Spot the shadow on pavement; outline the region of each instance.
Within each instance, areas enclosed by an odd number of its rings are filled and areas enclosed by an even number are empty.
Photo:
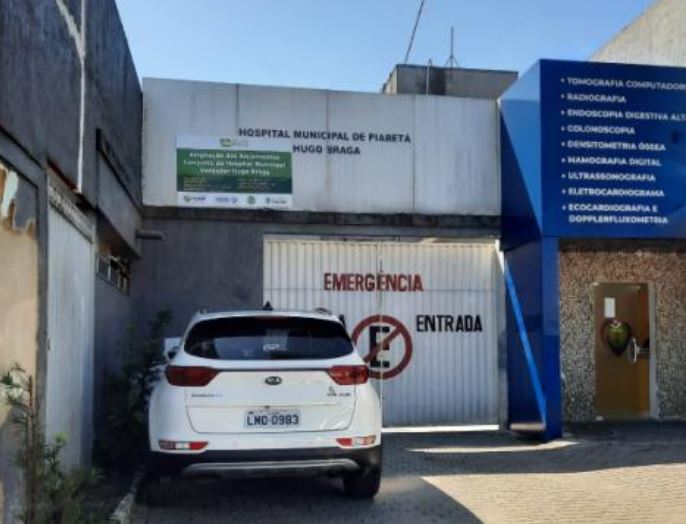
[[[564,439],[547,443],[500,433],[423,435],[421,439],[398,435],[385,441],[392,450],[391,455],[406,461],[407,467],[417,475],[472,474],[569,473],[664,464],[686,464],[686,423],[631,423],[626,424],[593,424],[570,426],[572,433]],[[387,460],[386,465],[393,469],[397,467],[403,468],[402,464],[390,464]]]
[[[160,523],[189,522],[197,523],[210,522],[275,522],[279,523],[300,522],[334,523],[341,522],[369,523],[382,521],[395,523],[410,522],[480,522],[471,512],[435,487],[414,475],[387,475],[383,480],[381,491],[374,500],[357,500],[344,497],[340,480],[321,477],[291,478],[211,480],[175,480],[183,485],[184,496],[167,507],[145,508],[146,515],[140,522]]]
[[[466,433],[394,434],[384,436],[384,475],[380,492],[374,501],[352,500],[344,496],[340,480],[324,478],[292,478],[173,481],[182,484],[181,495],[170,507],[140,509],[144,514],[137,522],[193,523],[212,522],[354,522],[359,523],[384,521],[396,524],[407,522],[479,522],[478,518],[462,503],[459,488],[451,497],[433,485],[433,480],[442,476],[468,477],[472,475],[499,475],[535,473],[571,473],[662,464],[686,464],[686,424],[634,425],[604,425],[571,426],[572,435],[564,439],[545,444],[501,433]]]

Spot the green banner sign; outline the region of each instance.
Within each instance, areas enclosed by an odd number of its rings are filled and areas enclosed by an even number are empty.
[[[178,201],[180,205],[216,207],[262,207],[285,208],[290,207],[292,200],[292,148],[290,142],[282,140],[183,136],[177,138],[176,161],[176,172]]]
[[[177,152],[177,186],[179,191],[199,192],[258,193],[290,194],[292,190],[292,170],[291,153],[267,151],[246,151],[179,148]]]

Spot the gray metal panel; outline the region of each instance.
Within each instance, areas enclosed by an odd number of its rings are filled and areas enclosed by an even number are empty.
[[[115,229],[133,251],[137,250],[136,231],[140,226],[140,216],[134,203],[109,165],[102,155],[98,155],[99,182],[98,189],[98,200],[100,209]]]
[[[79,212],[74,208],[69,211],[70,216],[67,220],[67,201],[63,199],[61,208],[56,207],[54,200],[50,207],[48,221],[49,250],[48,287],[48,334],[49,340],[46,395],[46,427],[48,438],[61,433],[66,436],[67,444],[62,454],[63,464],[72,467],[86,465],[90,462],[92,440],[93,362],[94,315],[94,247],[84,230],[87,221],[84,216],[77,219],[84,224],[79,228],[73,227]]]
[[[457,104],[454,99],[444,97],[418,96],[414,98],[415,122],[415,152],[414,199],[413,212],[425,214],[448,214],[453,213],[476,214],[500,214],[499,144],[496,130],[498,116],[496,104],[490,100],[461,100]]]
[[[350,332],[366,317],[381,313],[397,318],[410,332],[414,350],[408,367],[395,377],[383,381],[384,425],[494,423],[498,422],[498,333],[500,318],[496,248],[493,243],[457,243],[325,241],[272,238],[265,239],[264,296],[275,308],[306,309],[325,307],[337,314],[344,314]],[[386,274],[416,274],[422,277],[423,291],[332,291],[324,289],[324,273],[376,274],[380,269]],[[483,326],[483,332],[418,332],[417,315],[430,315],[479,315]],[[405,344],[398,338],[391,343],[390,358],[392,364],[398,361]],[[368,332],[362,332],[357,347],[364,356],[369,351]]]

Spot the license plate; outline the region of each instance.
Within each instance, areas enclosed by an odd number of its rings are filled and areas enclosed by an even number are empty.
[[[300,425],[301,418],[299,410],[273,410],[264,410],[246,411],[245,424],[246,428],[253,429],[291,427],[296,427]]]

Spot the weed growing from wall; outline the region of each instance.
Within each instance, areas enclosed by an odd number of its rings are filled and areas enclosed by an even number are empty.
[[[134,329],[130,328],[123,364],[119,373],[107,378],[104,401],[105,407],[105,419],[96,442],[95,453],[96,461],[106,470],[129,471],[135,468],[144,461],[148,447],[147,434],[147,413],[149,398],[155,383],[158,379],[165,363],[163,352],[164,331],[171,321],[171,313],[168,309],[157,313],[153,320],[149,322],[148,332],[142,339],[138,338]]]
[[[41,418],[41,407],[36,395],[34,380],[16,363],[10,370],[0,377],[0,392],[3,400],[11,409],[10,415],[12,423],[18,428],[20,446],[16,462],[22,471],[24,488],[23,507],[20,518],[25,524],[82,523],[95,522],[82,507],[83,491],[95,482],[97,477],[92,471],[79,469],[66,472],[60,463],[60,453],[66,444],[66,435],[57,434],[52,441],[48,441]]]

